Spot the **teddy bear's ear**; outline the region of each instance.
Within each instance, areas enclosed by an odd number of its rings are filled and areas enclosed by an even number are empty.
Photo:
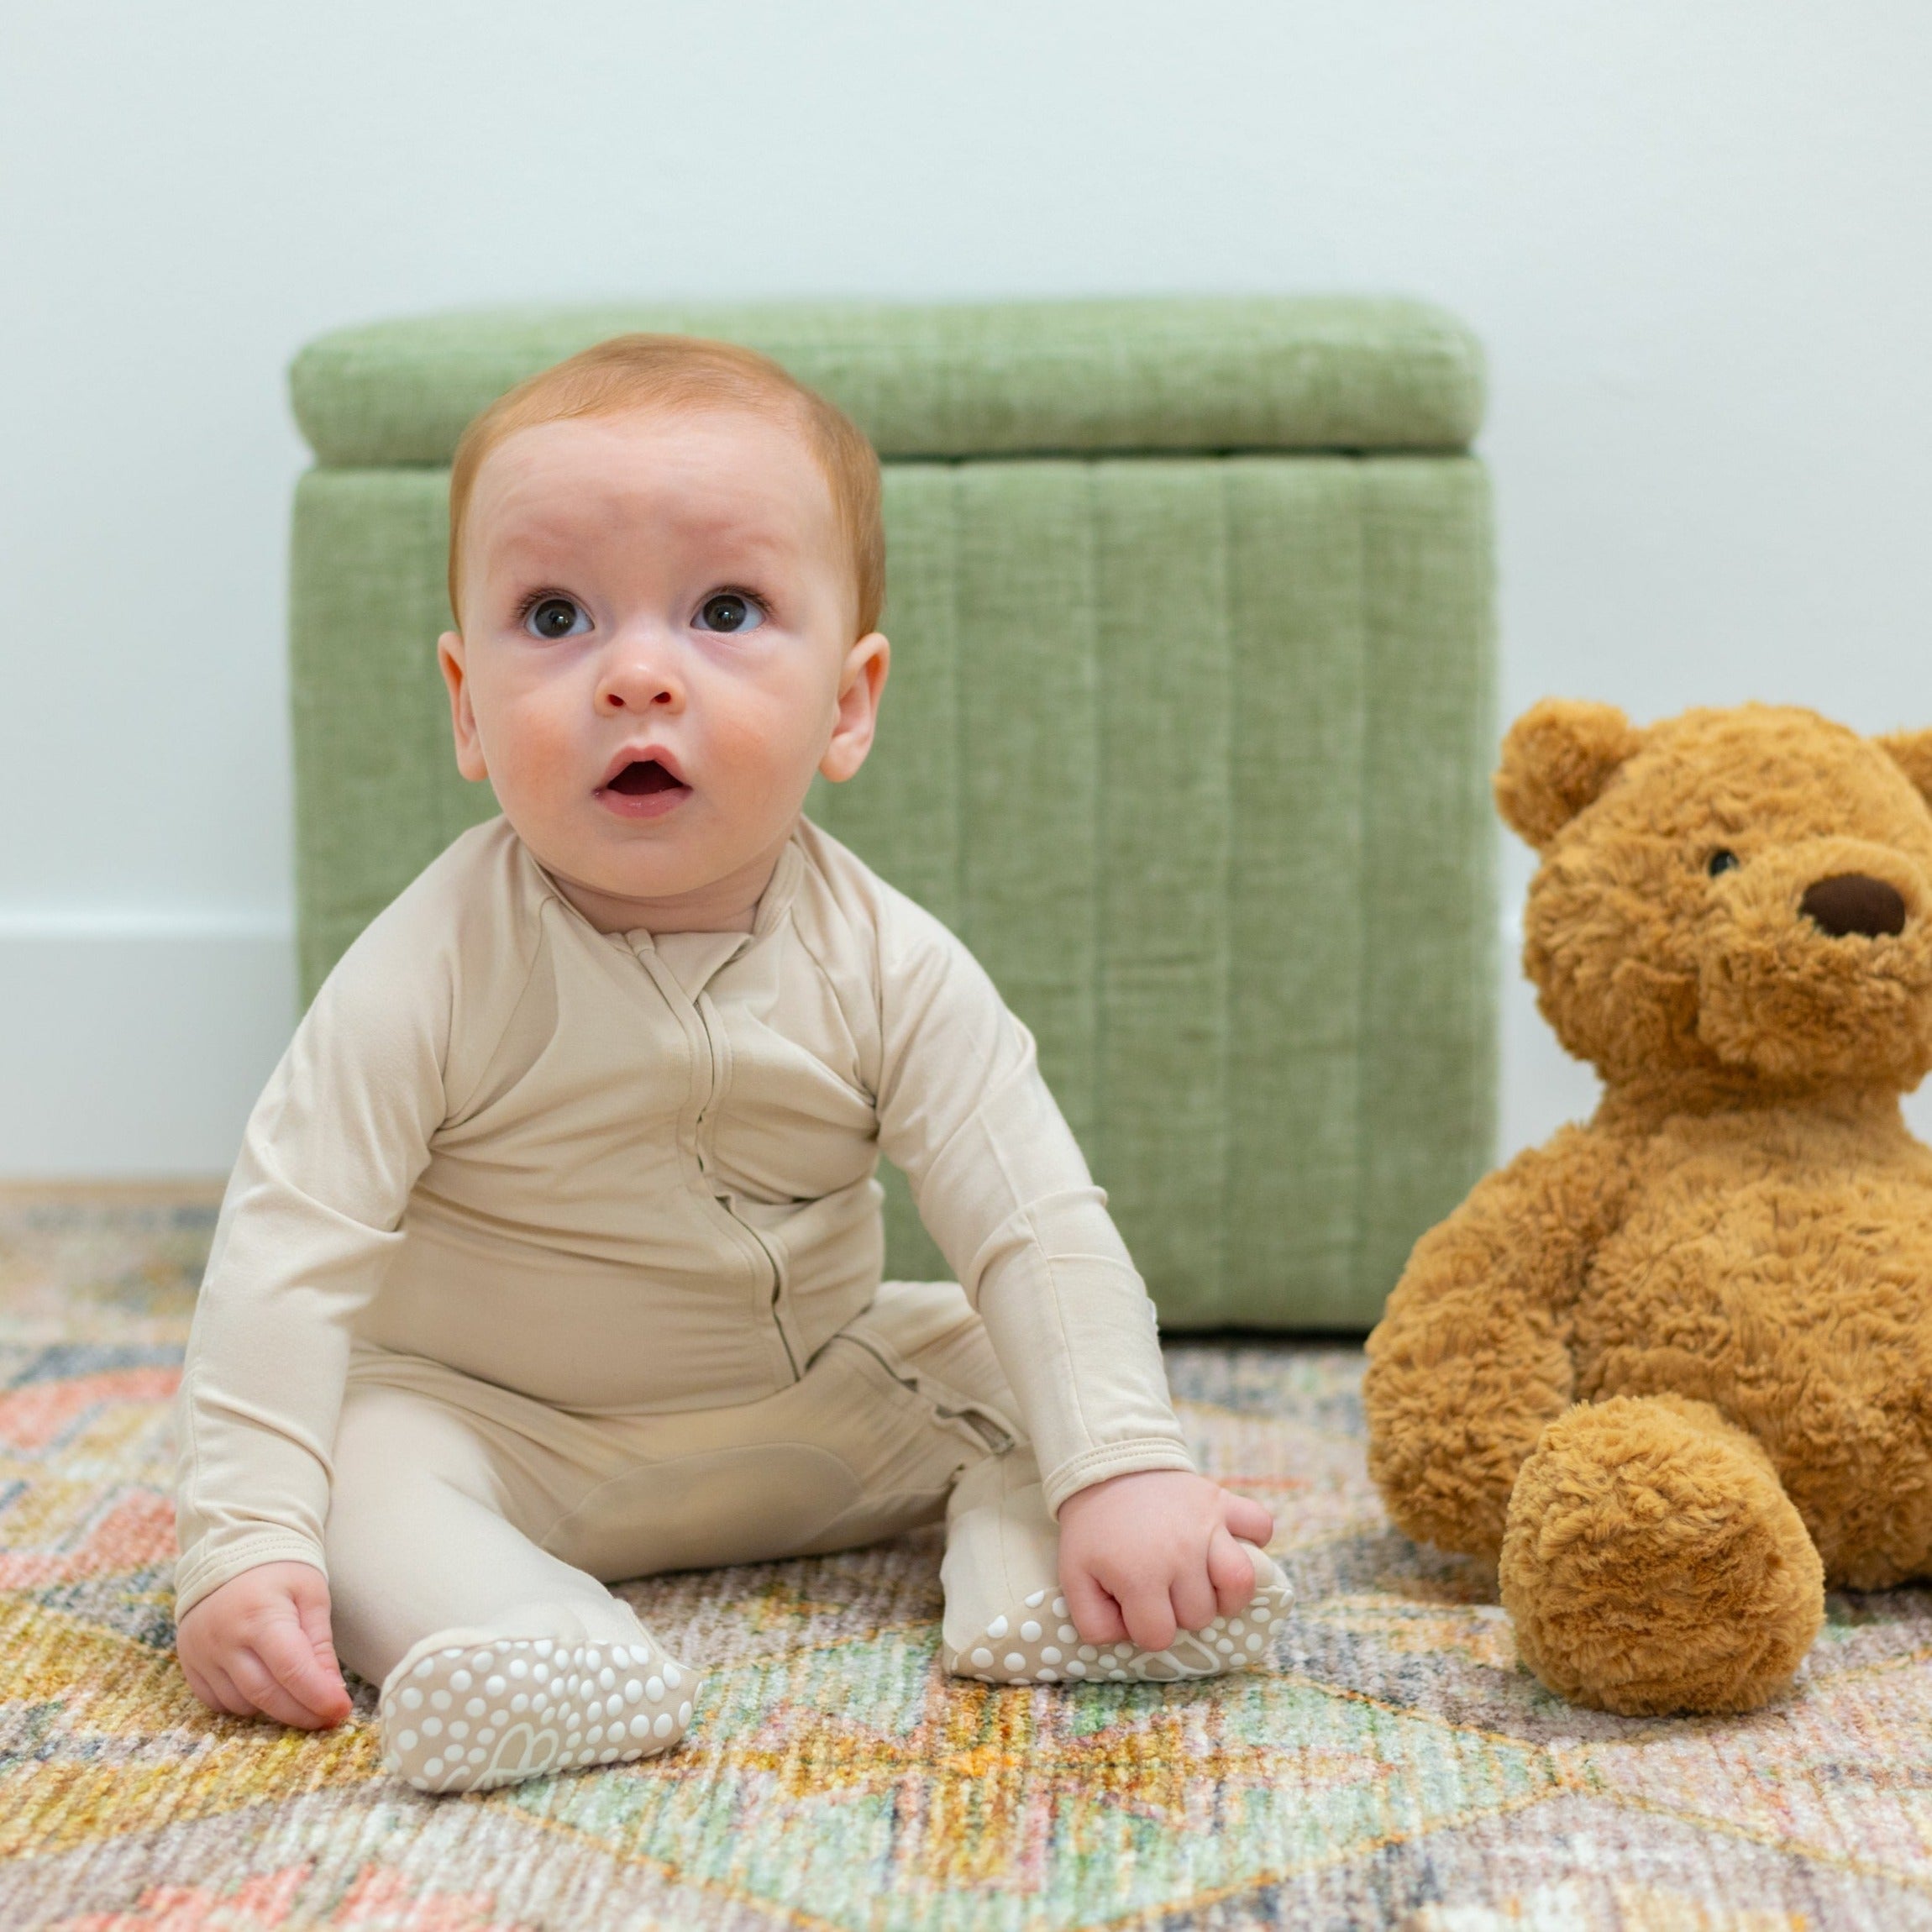
[[[1929,803],[1932,803],[1932,728],[1914,732],[1904,732],[1881,737],[1875,742],[1903,770],[1907,777]]]
[[[1638,748],[1642,737],[1619,708],[1604,702],[1543,700],[1520,717],[1506,734],[1494,785],[1497,805],[1506,822],[1531,845],[1540,848],[1596,798],[1615,770]]]

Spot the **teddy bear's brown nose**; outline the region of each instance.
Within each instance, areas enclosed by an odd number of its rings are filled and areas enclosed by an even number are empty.
[[[1906,919],[1905,902],[1898,891],[1885,882],[1863,874],[1840,874],[1816,881],[1807,889],[1800,902],[1800,911],[1830,937],[1897,935],[1903,931]]]

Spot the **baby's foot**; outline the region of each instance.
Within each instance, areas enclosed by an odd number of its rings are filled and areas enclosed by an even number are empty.
[[[696,1674],[645,1640],[616,1645],[562,1645],[546,1639],[517,1639],[432,1648],[392,1674],[380,1698],[386,1768],[422,1791],[448,1793],[486,1788],[569,1768],[632,1760],[667,1751],[682,1739],[690,1722]]]
[[[1216,1619],[1200,1633],[1181,1630],[1167,1649],[1152,1652],[1126,1642],[1099,1646],[1080,1641],[1063,1597],[1037,1590],[1015,1609],[994,1619],[978,1641],[945,1653],[944,1666],[951,1674],[1005,1683],[1147,1681],[1165,1682],[1226,1673],[1267,1664],[1269,1633],[1293,1603],[1293,1587],[1266,1554],[1250,1546],[1257,1579],[1254,1598],[1241,1613]]]

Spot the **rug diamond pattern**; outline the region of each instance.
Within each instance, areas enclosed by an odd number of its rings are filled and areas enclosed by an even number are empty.
[[[380,1774],[366,1688],[349,1725],[318,1740],[217,1719],[190,1698],[171,1657],[168,1405],[213,1218],[205,1200],[0,1195],[0,1924],[74,1932],[312,1926],[375,1932],[505,1932],[584,1927],[912,1932],[1128,1925],[1214,1932],[1279,1924],[1404,1923],[1431,1932],[1487,1928],[1932,1926],[1932,1591],[1841,1598],[1793,1695],[1750,1719],[1636,1724],[1571,1709],[1520,1670],[1491,1578],[1477,1565],[1413,1547],[1385,1523],[1363,1471],[1358,1351],[1333,1347],[1182,1344],[1169,1352],[1178,1402],[1206,1467],[1274,1508],[1301,1602],[1266,1673],[1179,1688],[995,1688],[947,1680],[936,1667],[937,1540],[929,1534],[823,1559],[646,1580],[624,1593],[707,1677],[690,1740],[670,1758],[459,1800],[423,1799]]]

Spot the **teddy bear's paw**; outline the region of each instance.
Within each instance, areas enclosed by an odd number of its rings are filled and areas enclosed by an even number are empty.
[[[1502,1596],[1515,1620],[1520,1655],[1547,1687],[1576,1703],[1629,1715],[1752,1710],[1786,1688],[1823,1620],[1823,1570],[1817,1553],[1761,1446],[1704,1403],[1666,1397],[1625,1397],[1574,1409],[1546,1428],[1513,1490],[1499,1571]]]

